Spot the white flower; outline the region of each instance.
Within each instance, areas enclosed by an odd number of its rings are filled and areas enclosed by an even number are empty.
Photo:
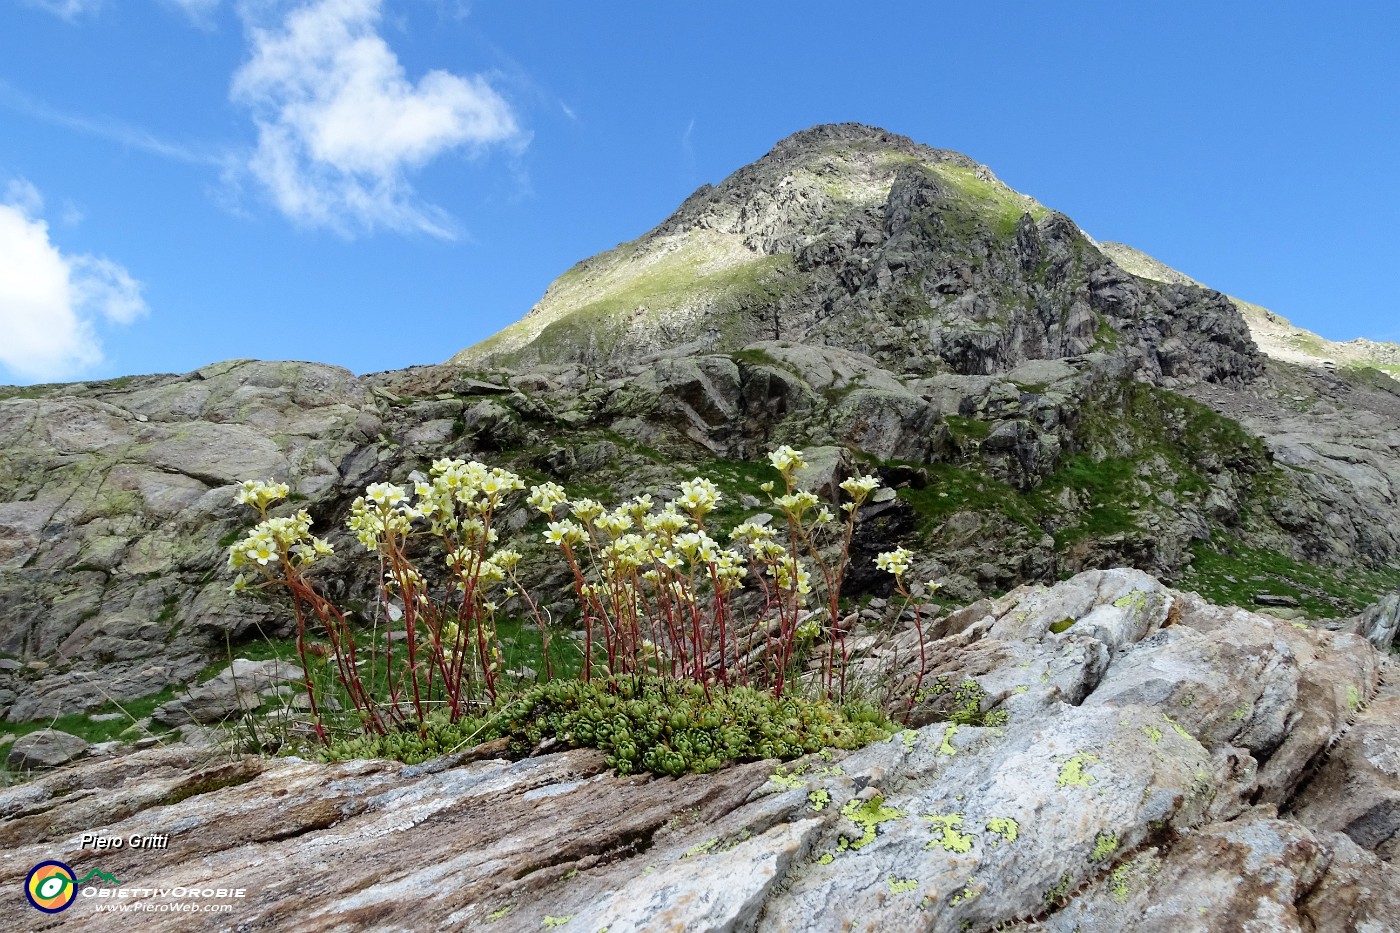
[[[722,496],[716,484],[704,477],[697,477],[680,483],[680,495],[675,504],[697,520],[715,509]]]
[[[841,483],[840,487],[845,491],[858,503],[862,502],[876,489],[881,485],[879,480],[872,476],[850,477]]]
[[[907,549],[901,546],[895,550],[881,553],[877,556],[875,561],[877,568],[898,578],[908,572],[912,555]]]
[[[527,501],[529,505],[547,516],[551,516],[556,508],[568,502],[568,497],[563,488],[554,482],[547,482],[540,485],[531,487],[531,491]]]
[[[370,485],[365,492],[369,500],[382,507],[392,507],[403,501],[406,497],[406,493],[403,487],[389,483],[376,483]]]
[[[800,452],[789,446],[785,445],[768,454],[768,458],[775,469],[786,478],[790,478],[791,474],[807,465]]]
[[[550,522],[543,536],[548,543],[562,547],[567,544],[571,545],[583,542],[586,538],[586,534],[583,528],[572,520]]]

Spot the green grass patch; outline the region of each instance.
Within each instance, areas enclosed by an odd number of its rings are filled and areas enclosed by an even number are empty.
[[[758,348],[745,348],[729,354],[730,358],[739,363],[775,367],[784,365],[778,359],[764,349]]]
[[[920,467],[927,470],[931,482],[923,489],[908,487],[899,489],[897,494],[919,513],[925,531],[931,531],[950,515],[966,511],[999,513],[1029,528],[1039,530],[1038,516],[1032,504],[1012,487],[969,466],[937,463]]]
[[[1376,363],[1350,363],[1342,368],[1342,372],[1350,379],[1373,388],[1400,395],[1400,366]]]
[[[1081,501],[1087,499],[1077,525],[1056,534],[1057,546],[1090,537],[1098,538],[1139,529],[1134,510],[1128,503],[1133,501],[1136,463],[1126,458],[1112,457],[1096,460],[1090,456],[1081,454],[1071,457],[1029,497],[1033,501],[1038,512],[1045,514],[1055,510],[1055,499],[1061,491],[1068,488],[1080,494]]]
[[[986,218],[993,232],[1002,237],[1013,236],[1021,216],[1029,212],[1033,220],[1039,221],[1050,212],[1045,207],[1002,184],[985,180],[979,177],[975,169],[944,163],[931,165],[932,170],[959,193],[963,201]]]
[[[544,327],[534,342],[545,353],[587,347],[597,342],[606,349],[639,313],[648,321],[707,295],[712,309],[729,308],[775,299],[785,291],[785,277],[779,274],[791,268],[792,257],[787,255],[764,256],[748,262],[707,271],[704,264],[710,259],[702,250],[681,250],[643,266],[591,297],[582,299],[576,307]]]
[[[943,418],[954,440],[961,445],[966,442],[983,440],[989,435],[991,428],[990,423],[981,419],[952,415],[948,415]]]
[[[132,737],[122,735],[139,721],[149,716],[159,706],[175,698],[182,688],[171,686],[149,696],[127,701],[110,701],[86,713],[71,714],[49,719],[21,722],[0,722],[0,734],[18,737],[46,729],[53,729],[77,736],[91,743],[97,743]],[[120,718],[100,721],[91,717],[109,714],[120,714]],[[0,746],[0,769],[10,746]],[[153,732],[164,732],[159,726]]]
[[[1257,610],[1253,597],[1260,593],[1291,596],[1296,599],[1310,618],[1321,619],[1355,615],[1388,593],[1400,587],[1400,568],[1370,569],[1357,567],[1333,568],[1302,563],[1276,551],[1247,546],[1218,537],[1211,542],[1199,542],[1194,546],[1192,563],[1180,576],[1176,584],[1196,591],[1213,603]]]

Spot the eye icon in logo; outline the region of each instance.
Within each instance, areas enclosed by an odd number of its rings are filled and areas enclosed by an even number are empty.
[[[25,886],[26,897],[33,907],[45,913],[58,913],[70,906],[76,895],[76,885],[74,873],[68,865],[59,861],[51,860],[37,864],[28,874]]]

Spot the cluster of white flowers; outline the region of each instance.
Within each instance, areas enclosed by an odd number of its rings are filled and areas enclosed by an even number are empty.
[[[775,580],[779,588],[790,592],[795,590],[799,598],[811,593],[810,574],[801,560],[795,560],[790,554],[783,554],[769,564],[768,572]]]
[[[287,497],[290,490],[288,484],[271,481],[248,480],[239,484],[235,494],[235,501],[241,504],[245,504],[264,512],[268,506]]]
[[[867,475],[851,477],[843,481],[840,486],[857,504],[861,503],[881,485],[879,480],[872,476]]]
[[[804,513],[819,504],[820,500],[814,493],[804,490],[800,490],[796,492],[784,494],[773,499],[774,504],[800,521]]]
[[[892,551],[879,553],[876,558],[876,565],[878,569],[891,574],[898,578],[904,576],[910,568],[911,552],[901,546]]]
[[[568,498],[564,489],[556,483],[548,482],[540,485],[531,487],[531,492],[527,499],[528,504],[550,518],[557,507],[567,502]]]
[[[803,458],[800,452],[789,446],[784,445],[768,454],[768,458],[773,467],[787,480],[791,480],[792,474],[808,465]]]
[[[547,542],[561,547],[567,545],[571,547],[580,544],[587,540],[587,534],[584,528],[576,522],[567,519],[560,521],[550,522],[547,529],[544,533],[544,537]]]
[[[543,535],[546,541],[571,553],[586,543],[607,586],[585,584],[581,590],[586,599],[607,599],[615,609],[645,610],[643,594],[637,589],[639,580],[651,585],[656,596],[669,600],[691,600],[697,587],[707,582],[722,594],[740,588],[748,571],[742,553],[724,548],[705,532],[700,523],[723,499],[717,484],[702,476],[681,482],[678,496],[658,510],[650,495],[640,495],[610,510],[591,498],[569,500],[562,489],[553,483],[532,487],[528,502],[549,518],[565,507],[572,518],[550,521]]]
[[[329,543],[309,533],[313,519],[305,509],[290,516],[265,518],[229,548],[229,564],[234,571],[255,566],[264,576],[271,576],[279,570],[284,560],[295,568],[304,567],[333,552]],[[240,485],[236,496],[239,502],[252,506],[264,514],[268,505],[285,497],[289,493],[286,484],[251,481]],[[249,583],[244,573],[238,573],[232,586],[235,591],[243,589]]]
[[[685,511],[698,521],[705,515],[713,511],[722,497],[716,484],[702,476],[680,483],[680,497],[676,502],[677,506]]]
[[[802,598],[812,591],[812,575],[805,563],[772,527],[750,521],[740,524],[728,535],[732,548],[725,548],[705,531],[703,521],[723,500],[718,484],[703,476],[682,481],[677,497],[658,509],[649,495],[638,496],[611,510],[592,498],[570,499],[563,487],[552,481],[530,487],[526,502],[549,520],[543,537],[571,557],[591,555],[600,576],[593,582],[580,581],[585,597],[638,605],[643,598],[638,586],[645,580],[659,597],[693,599],[702,588],[711,588],[720,596],[741,588],[752,564],[782,590]],[[526,487],[516,474],[475,461],[440,459],[432,463],[429,476],[414,473],[412,489],[389,482],[373,483],[352,505],[346,525],[367,550],[379,550],[389,538],[403,540],[420,521],[447,543],[448,563],[463,590],[473,577],[482,590],[513,580],[522,555],[513,549],[487,552],[497,539],[491,519],[509,495]],[[285,557],[300,566],[330,553],[330,546],[310,534],[310,516],[304,510],[289,518],[266,519],[230,551],[234,568],[252,564],[265,568]],[[785,491],[774,496],[774,483],[762,483],[774,505],[787,516],[790,528],[808,529],[834,521],[834,515],[814,493],[794,487],[794,474],[807,465],[799,451],[784,445],[767,456],[784,480]],[[238,486],[236,499],[266,514],[267,507],[289,495],[287,484],[251,480]],[[873,476],[854,476],[839,484],[851,499],[842,508],[851,513],[881,485]],[[876,561],[880,569],[901,578],[909,569],[910,552],[902,548],[879,555]]]
[[[352,504],[347,526],[366,550],[376,550],[387,535],[404,536],[410,532],[412,520],[420,514],[408,504],[404,490],[400,487],[385,483],[377,483],[368,487],[366,496],[358,497]]]
[[[429,480],[415,483],[415,518],[419,515],[428,519],[433,533],[441,536],[470,538],[478,533],[509,494],[526,488],[522,479],[508,470],[493,468],[479,462],[456,459],[440,459],[431,464]]]

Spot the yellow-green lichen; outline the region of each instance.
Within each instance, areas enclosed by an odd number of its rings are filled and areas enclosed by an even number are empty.
[[[892,894],[900,894],[912,892],[917,888],[918,884],[917,879],[896,879],[892,874],[887,881],[889,889]]]
[[[956,754],[956,750],[950,741],[958,734],[958,726],[954,725],[950,725],[945,728],[937,754],[951,757]]]
[[[1043,900],[1048,907],[1053,907],[1059,903],[1069,892],[1072,882],[1071,877],[1069,873],[1064,873],[1058,883],[1043,893]]]
[[[1153,745],[1157,744],[1163,736],[1162,731],[1154,726],[1150,725],[1145,725],[1141,728],[1144,733],[1150,740]]]
[[[834,853],[830,852],[825,852],[817,860],[818,864],[827,865],[831,864],[835,859]]]
[[[1250,704],[1243,704],[1235,708],[1230,717],[1232,721],[1240,722],[1246,719],[1251,712],[1251,708]]]
[[[808,798],[809,804],[811,809],[816,812],[822,811],[830,802],[830,795],[828,791],[824,789],[819,789],[808,794]]]
[[[919,734],[913,730],[906,729],[897,735],[902,741],[906,750],[912,751],[917,745]]]
[[[727,842],[720,847],[720,851],[728,850],[733,848],[752,837],[752,833],[747,829],[743,829],[737,836],[733,837]]]
[[[920,818],[934,824],[933,829],[938,835],[923,847],[927,850],[941,848],[951,853],[965,854],[971,850],[976,835],[959,831],[964,817],[960,814],[926,814]]]
[[[1089,788],[1090,784],[1096,782],[1097,778],[1087,770],[1090,765],[1101,760],[1096,756],[1085,753],[1081,753],[1071,757],[1061,765],[1057,779],[1057,785],[1061,788],[1077,787]]]
[[[799,767],[790,772],[780,766],[769,778],[772,782],[789,789],[796,789],[804,786],[808,782],[800,776],[805,768]]]
[[[1056,634],[1060,634],[1066,631],[1074,625],[1077,620],[1067,617],[1049,626],[1049,632]]]
[[[979,889],[974,887],[972,879],[969,879],[962,890],[951,897],[950,902],[950,906],[956,906],[961,903],[970,901],[979,896],[983,892]]]
[[[838,848],[843,849],[859,850],[875,840],[877,834],[876,827],[882,823],[902,819],[906,814],[897,808],[882,806],[884,799],[881,795],[863,803],[858,800],[849,800],[842,810],[842,814],[862,829],[862,835],[853,841],[842,835]]]
[[[1359,711],[1362,704],[1362,695],[1356,686],[1348,683],[1346,689],[1347,695],[1346,704],[1349,712],[1354,714]]]
[[[1184,738],[1194,740],[1194,736],[1169,715],[1164,713],[1163,716],[1164,720],[1171,725],[1174,731]]]
[[[542,925],[543,929],[554,929],[562,926],[566,924],[572,919],[572,915],[567,915],[559,917],[551,916],[546,915],[543,920]]]
[[[486,919],[491,922],[497,921],[503,918],[513,910],[513,905],[506,905],[488,914]]]
[[[1144,591],[1135,589],[1114,601],[1113,605],[1118,608],[1125,609],[1130,609],[1140,611],[1145,608],[1148,594]]]
[[[992,817],[985,822],[985,827],[988,832],[995,835],[990,841],[994,846],[999,845],[1001,840],[1011,843],[1017,839],[1019,832],[1019,824],[1015,819],[1004,817]]]
[[[1094,862],[1101,862],[1110,858],[1117,850],[1119,846],[1119,838],[1116,834],[1104,831],[1100,831],[1096,836],[1094,846],[1089,859]]]
[[[681,857],[683,859],[708,854],[719,842],[719,838],[712,838],[698,845],[685,852]]]
[[[1122,904],[1126,903],[1130,894],[1128,881],[1131,870],[1127,864],[1111,871],[1109,878],[1109,886],[1110,894],[1117,903]]]
[[[1113,899],[1121,904],[1128,904],[1128,879],[1133,871],[1126,864],[1122,864],[1109,873],[1109,894],[1113,895]]]

